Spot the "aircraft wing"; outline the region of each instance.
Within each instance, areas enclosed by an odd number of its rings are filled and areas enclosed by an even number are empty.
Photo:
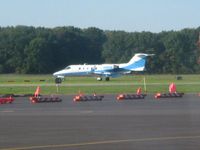
[[[93,71],[93,74],[101,76],[110,77],[114,77],[112,78],[118,77],[122,75],[131,73],[131,71],[128,71],[122,68],[115,68],[115,69],[101,70],[97,70]]]

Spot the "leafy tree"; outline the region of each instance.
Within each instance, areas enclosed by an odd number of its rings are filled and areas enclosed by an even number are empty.
[[[65,67],[70,64],[91,63],[118,63],[127,62],[136,53],[152,53],[156,55],[148,59],[147,68],[148,73],[172,73],[176,74],[183,73],[200,73],[200,64],[198,64],[200,53],[200,49],[197,42],[199,37],[200,27],[195,29],[185,29],[178,31],[166,31],[158,33],[144,32],[105,31],[94,27],[92,27],[85,29],[76,28],[72,26],[66,27],[47,28],[41,27],[15,26],[17,27],[0,27],[0,73],[51,73],[57,70]]]

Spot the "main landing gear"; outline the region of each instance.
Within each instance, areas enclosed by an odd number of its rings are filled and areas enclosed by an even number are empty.
[[[111,79],[109,77],[105,77],[105,81],[109,81]]]
[[[98,81],[102,81],[104,79],[102,77],[98,77],[97,80]],[[105,77],[105,81],[109,81],[111,79],[109,77]]]

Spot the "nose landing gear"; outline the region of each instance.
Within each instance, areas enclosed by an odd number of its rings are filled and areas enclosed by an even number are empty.
[[[58,84],[62,83],[62,78],[55,78],[55,83]]]

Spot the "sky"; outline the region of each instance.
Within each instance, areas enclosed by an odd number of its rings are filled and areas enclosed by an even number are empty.
[[[32,26],[39,27],[39,26],[51,28],[61,26],[72,26],[80,28],[96,27],[105,30],[121,30],[129,32],[139,32],[144,31],[157,32],[173,30],[180,30],[186,28],[196,28],[200,26],[200,0],[0,0],[0,27],[21,25]]]

